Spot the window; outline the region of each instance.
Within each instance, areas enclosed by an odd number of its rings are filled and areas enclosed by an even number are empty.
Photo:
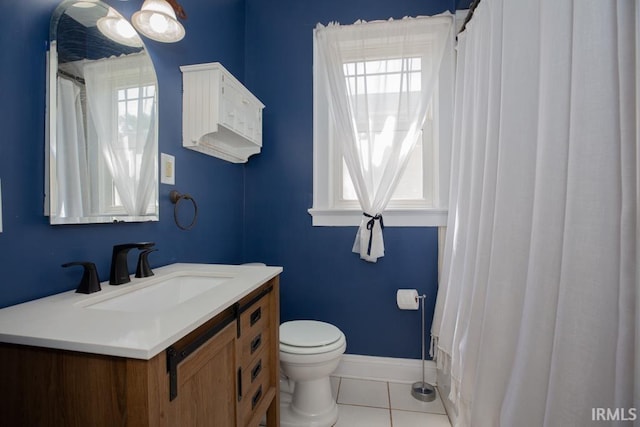
[[[406,85],[409,92],[419,92],[422,87],[422,58],[418,56],[409,59],[390,58],[349,62],[344,65],[345,77],[354,94],[369,88],[368,94],[375,96],[377,91],[389,95],[400,84]],[[433,185],[436,165],[430,165],[430,161],[433,157],[433,106],[430,104],[422,135],[412,151],[409,162],[392,197],[389,208],[433,208],[433,198],[437,192]],[[337,186],[334,190],[334,207],[346,209],[358,209],[359,205],[353,183],[339,150],[333,150],[336,155],[329,167],[334,167]],[[366,117],[358,117],[358,128],[364,128],[370,120],[375,128],[374,135],[379,138],[385,131],[385,125],[391,111],[383,105],[376,103],[377,109]],[[372,144],[377,150],[371,154],[374,158],[384,156],[384,152],[387,148],[384,141]],[[400,124],[398,131],[407,131],[407,124]],[[360,141],[366,142],[367,133],[361,133]],[[330,143],[335,144],[335,137],[330,133]],[[408,102],[406,108],[412,108]],[[328,126],[332,131],[331,121]]]
[[[446,224],[446,198],[448,194],[448,183],[453,97],[453,51],[452,44],[445,49],[436,86],[427,113],[421,136],[410,154],[408,163],[384,212],[384,222],[386,226],[434,226]],[[360,146],[373,147],[368,155],[375,162],[376,156],[385,156],[386,144],[376,142],[386,132],[389,108],[388,103],[391,88],[400,84],[409,93],[420,92],[425,85],[423,69],[431,65],[433,53],[431,48],[423,43],[417,44],[401,57],[397,53],[399,48],[392,43],[379,43],[371,39],[365,40],[367,48],[363,57],[362,49],[350,49],[347,42],[342,51],[344,77],[352,95],[351,102],[358,103],[359,94],[366,91],[373,108],[368,108],[366,115],[356,114],[355,123],[357,129],[367,128],[373,131],[366,134],[358,131],[359,143],[372,136],[374,143]],[[313,217],[313,224],[331,226],[359,225],[363,214],[340,148],[335,140],[335,130],[329,112],[331,106],[326,94],[326,84],[319,72],[319,59],[314,40],[314,197],[313,208],[308,211]],[[406,103],[402,108],[412,109],[411,96],[397,101]],[[407,132],[407,125],[401,122],[396,125],[396,132]],[[377,95],[386,96],[386,102],[374,102]],[[361,40],[353,40],[353,45],[361,46]],[[393,111],[399,109],[394,99]]]
[[[124,169],[130,173],[129,180],[139,180],[133,173],[136,169],[136,165],[143,164],[143,152],[137,148],[137,140],[140,129],[149,129],[153,126],[152,119],[155,107],[156,85],[150,84],[141,86],[139,82],[130,83],[121,82],[122,87],[115,85],[113,118],[110,124],[113,128],[112,134],[117,136],[112,143],[114,155],[126,165]],[[99,181],[103,184],[98,198],[101,204],[99,211],[108,213],[112,215],[122,215],[126,214],[125,206],[117,189],[116,183],[109,168],[107,158],[100,155],[98,162],[101,177]],[[147,212],[155,208],[155,200],[151,199]]]
[[[134,216],[146,216],[148,212],[156,212],[157,186],[147,184],[157,182],[153,177],[157,175],[157,147],[155,143],[157,131],[156,114],[157,85],[151,62],[146,56],[132,54],[125,56],[108,58],[87,63],[84,68],[88,103],[87,108],[87,134],[89,167],[93,210],[113,216],[125,215]]]

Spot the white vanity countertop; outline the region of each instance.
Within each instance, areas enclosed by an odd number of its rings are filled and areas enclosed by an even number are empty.
[[[132,276],[130,283],[116,286],[109,285],[108,281],[101,283],[102,291],[87,295],[70,291],[9,307],[0,310],[0,342],[68,350],[149,360],[159,353],[269,280],[282,272],[282,267],[204,264],[186,264],[182,263],[155,268],[153,277],[137,279]],[[151,286],[168,278],[184,275],[207,276],[226,279],[211,289],[172,307],[155,309],[153,304],[137,310],[120,311],[115,309],[95,309],[92,305]]]

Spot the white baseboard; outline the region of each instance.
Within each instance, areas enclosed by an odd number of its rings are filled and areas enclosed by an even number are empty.
[[[332,376],[384,381],[413,383],[422,380],[422,361],[418,359],[393,358],[344,354],[338,367]],[[435,385],[437,376],[435,362],[428,359],[425,363],[425,378],[427,383]]]

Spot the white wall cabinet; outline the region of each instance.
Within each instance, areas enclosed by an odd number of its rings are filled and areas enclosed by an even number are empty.
[[[183,76],[183,146],[213,156],[235,163],[245,163],[251,155],[260,153],[262,145],[262,112],[264,105],[230,73],[220,63],[212,63],[180,66]]]

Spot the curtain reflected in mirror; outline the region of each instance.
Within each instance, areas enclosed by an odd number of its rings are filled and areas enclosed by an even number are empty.
[[[158,220],[157,143],[157,81],[153,65],[139,37],[124,39],[103,34],[96,24],[107,15],[111,19],[121,18],[125,29],[130,30],[130,25],[112,9],[99,2],[80,2],[73,0],[63,2],[53,14],[49,58],[49,131],[47,203],[51,224],[60,224]]]

